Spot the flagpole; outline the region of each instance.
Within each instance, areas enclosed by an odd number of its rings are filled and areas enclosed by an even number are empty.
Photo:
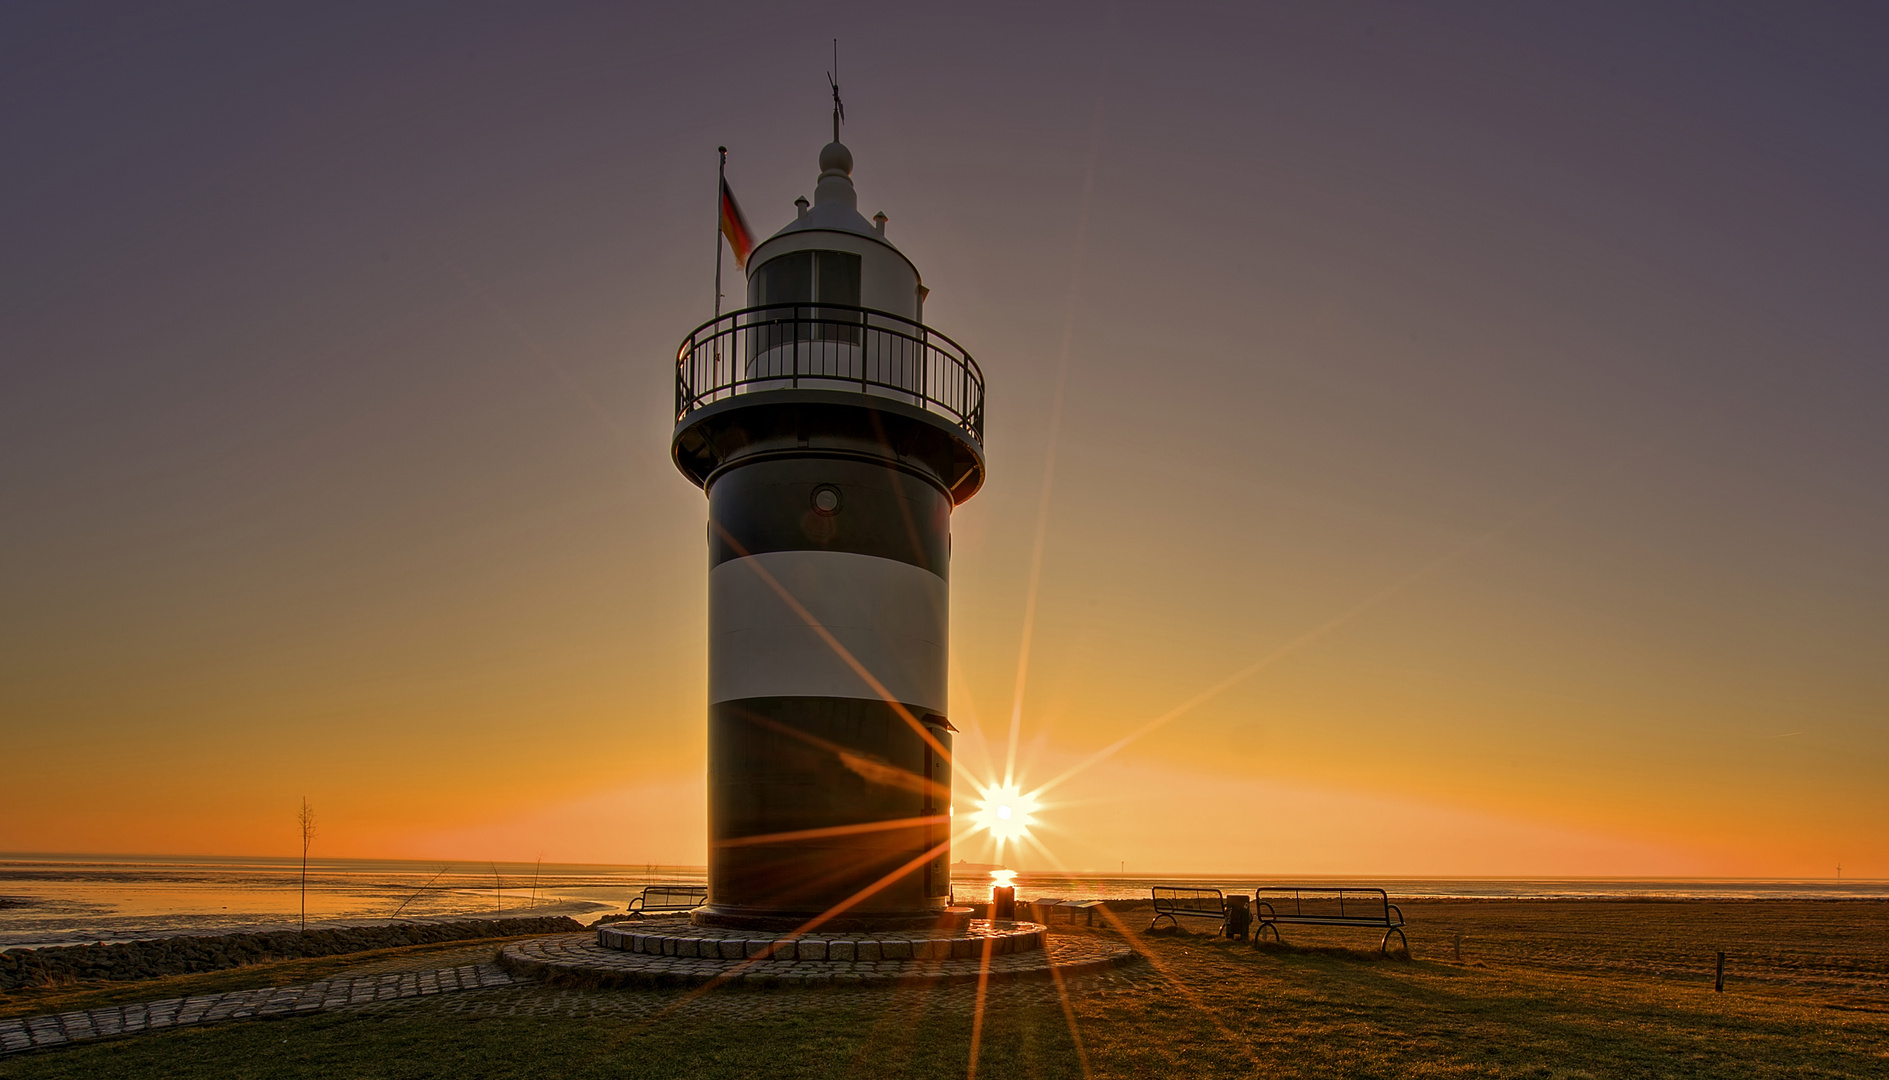
[[[722,227],[723,205],[725,197],[725,166],[727,149],[724,145],[718,148],[719,157],[716,226],[716,262],[714,315],[718,322],[722,297],[721,275],[722,271]]]

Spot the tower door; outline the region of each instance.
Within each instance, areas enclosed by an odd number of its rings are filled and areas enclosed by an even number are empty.
[[[947,896],[950,891],[950,870],[948,841],[950,834],[949,816],[952,779],[948,760],[927,743],[924,752],[924,774],[927,780],[923,812],[927,818],[946,817],[945,821],[928,825],[924,832],[925,849],[929,850],[947,844],[927,861],[925,873],[925,896],[933,898]],[[942,730],[928,724],[927,731],[942,744],[949,746],[949,736]]]

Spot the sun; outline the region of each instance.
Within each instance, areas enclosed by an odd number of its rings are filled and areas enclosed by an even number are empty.
[[[1029,829],[1035,822],[1034,814],[1039,805],[1033,793],[1022,792],[1015,784],[993,785],[980,787],[980,798],[977,803],[978,808],[972,818],[974,824],[1000,842],[1022,839],[1029,835]]]

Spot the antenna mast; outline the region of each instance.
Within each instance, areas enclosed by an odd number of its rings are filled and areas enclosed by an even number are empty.
[[[837,39],[833,39],[833,68],[827,73],[832,92],[834,108],[833,113],[833,142],[840,142],[840,128],[844,118],[844,110],[837,78],[838,65],[837,60]]]

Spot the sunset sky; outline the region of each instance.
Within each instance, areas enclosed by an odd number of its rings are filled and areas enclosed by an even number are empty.
[[[789,221],[830,132],[825,71],[837,36],[861,212],[880,211],[931,289],[925,320],[969,349],[988,375],[989,485],[954,517],[951,710],[959,735],[958,809],[1002,766],[1019,688],[1021,786],[1052,780],[1031,868],[1323,874],[1889,877],[1889,108],[1889,12],[1869,5],[1227,4],[993,5],[54,4],[0,8],[0,852],[271,854],[296,849],[299,799],[316,807],[328,855],[703,863],[706,502],[669,462],[675,343],[711,314],[716,157],[761,236]]]

